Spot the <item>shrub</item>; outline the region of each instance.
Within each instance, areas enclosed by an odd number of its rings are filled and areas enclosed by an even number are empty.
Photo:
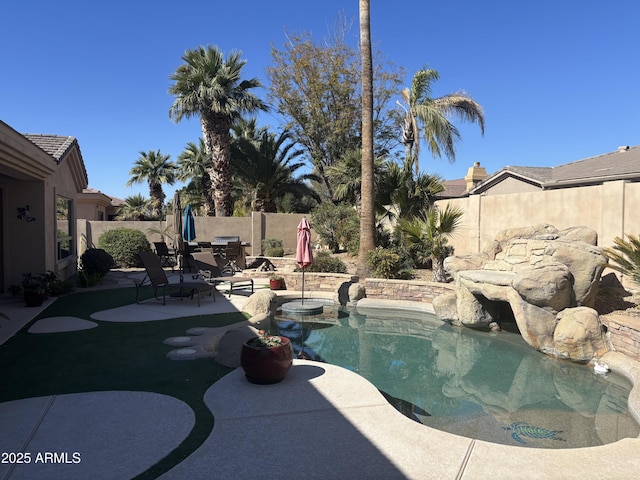
[[[335,206],[332,202],[325,202],[313,211],[311,215],[313,227],[320,237],[323,243],[327,245],[330,251],[336,253],[342,249],[345,249],[351,253],[357,253],[359,246],[359,218],[357,213],[353,206],[343,203]]]
[[[81,269],[88,274],[96,274],[101,278],[107,274],[114,265],[114,259],[108,252],[103,249],[97,249],[93,248],[85,251],[81,257]]]
[[[334,257],[327,251],[320,251],[315,254],[313,263],[309,266],[305,268],[305,271],[311,272],[332,273],[347,273],[347,267],[343,261],[338,258]],[[300,271],[300,269],[296,267],[296,271]]]
[[[83,270],[78,272],[78,286],[85,288],[92,287],[96,285],[100,278],[97,273],[90,274]]]
[[[367,263],[373,277],[390,279],[405,278],[409,275],[403,265],[403,263],[400,255],[391,250],[380,247],[376,247],[375,249],[370,251],[367,256]]]
[[[101,235],[98,242],[99,248],[103,249],[112,256],[116,267],[135,267],[142,266],[137,253],[151,251],[151,246],[144,233],[138,230],[126,228],[118,228],[108,231]]]
[[[284,257],[283,241],[279,239],[273,238],[267,238],[262,241],[262,249],[264,253],[264,256],[271,257]]]
[[[640,282],[640,236],[635,236],[631,234],[626,234],[627,239],[620,237],[615,237],[613,241],[615,245],[611,248],[604,248],[603,253],[609,261],[616,262],[607,266],[623,274],[628,276],[636,283]]]

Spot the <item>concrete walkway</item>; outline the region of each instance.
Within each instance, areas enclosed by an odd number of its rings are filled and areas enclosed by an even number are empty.
[[[637,479],[640,475],[640,439],[628,439],[600,447],[554,450],[511,447],[464,438],[429,428],[407,419],[390,406],[374,386],[358,375],[340,367],[296,359],[287,377],[280,384],[261,386],[248,383],[240,369],[233,371],[209,388],[203,399],[216,421],[211,435],[196,451],[161,477],[166,479],[264,479],[299,477],[307,479],[586,479]],[[0,404],[0,450],[8,461],[0,464],[0,479],[130,479],[155,464],[182,441],[193,426],[194,416],[189,407],[177,399],[152,392],[93,392],[34,398]],[[233,294],[230,302],[204,300],[200,308],[176,299],[166,306],[152,302],[99,313],[94,319],[104,321],[133,321],[150,320],[175,308],[179,316],[185,316],[184,308],[194,308],[201,314],[205,309],[240,308],[247,297]],[[640,418],[640,366],[622,355],[610,352],[604,360],[636,383],[628,403],[635,418]],[[20,306],[20,310],[26,324],[39,310]],[[20,452],[30,454],[30,463],[16,464]],[[11,321],[19,321],[11,311]]]

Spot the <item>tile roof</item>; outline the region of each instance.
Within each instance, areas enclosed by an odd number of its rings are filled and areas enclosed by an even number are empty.
[[[77,142],[75,138],[70,136],[62,136],[42,134],[29,134],[23,133],[23,136],[50,155],[59,163],[72,146],[73,144]]]
[[[507,166],[487,178],[473,189],[470,193],[478,193],[499,182],[502,177],[517,177],[534,184],[543,189],[561,188],[571,186],[600,184],[606,181],[620,180],[627,179],[640,181],[640,146],[628,147],[619,147],[616,151],[564,164],[554,167],[535,167]]]
[[[465,179],[457,179],[453,180],[449,180],[442,182],[444,190],[434,196],[439,199],[452,198],[458,198],[462,196],[466,193],[467,189],[467,185]]]

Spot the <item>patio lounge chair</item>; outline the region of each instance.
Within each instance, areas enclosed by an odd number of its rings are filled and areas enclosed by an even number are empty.
[[[166,242],[153,242],[154,247],[156,254],[160,259],[162,266],[170,266],[172,270],[177,263],[176,253],[170,251]]]
[[[170,283],[162,267],[159,256],[151,252],[139,252],[139,256],[146,271],[146,276],[140,283],[136,283],[136,303],[139,303],[139,292],[142,287],[150,286],[154,288],[154,297],[158,300],[158,289],[162,288],[162,295],[163,305],[166,305],[166,289],[171,288],[178,289],[181,301],[184,296],[188,295],[193,299],[194,294],[197,294],[198,302],[198,306],[200,306],[200,297],[202,293],[209,292],[215,301],[215,290],[214,285],[203,281],[194,281],[174,283]]]
[[[212,252],[197,252],[192,255],[198,267],[200,277],[206,282],[210,283],[215,286],[220,283],[229,283],[228,297],[231,297],[232,290],[235,288],[242,288],[251,287],[251,293],[254,293],[254,279],[245,276],[223,275],[221,270],[216,261],[216,258]]]

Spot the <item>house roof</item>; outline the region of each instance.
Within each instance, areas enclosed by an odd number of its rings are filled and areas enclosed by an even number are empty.
[[[68,136],[63,136],[39,134],[32,134],[24,133],[23,135],[32,142],[54,158],[58,164],[62,160],[66,153],[70,150],[74,143],[77,145],[77,141],[74,137]]]
[[[454,180],[449,180],[442,182],[444,189],[443,191],[436,194],[435,197],[438,199],[446,199],[457,198],[461,197],[466,193],[467,189],[467,183],[465,179],[456,179]]]
[[[640,181],[640,146],[628,147],[629,146],[619,147],[616,151],[552,167],[529,167],[507,166],[487,178],[471,190],[469,194],[479,194],[508,177],[514,177],[520,180],[537,186],[543,189],[565,188],[573,186],[596,185],[607,181],[620,180],[629,180]]]
[[[77,152],[77,166],[75,166],[77,176],[82,179],[79,183],[88,184],[88,176],[77,139],[70,136],[62,136],[47,134],[35,134],[23,133],[22,135],[53,158],[58,165],[68,157],[75,156],[72,152]]]

